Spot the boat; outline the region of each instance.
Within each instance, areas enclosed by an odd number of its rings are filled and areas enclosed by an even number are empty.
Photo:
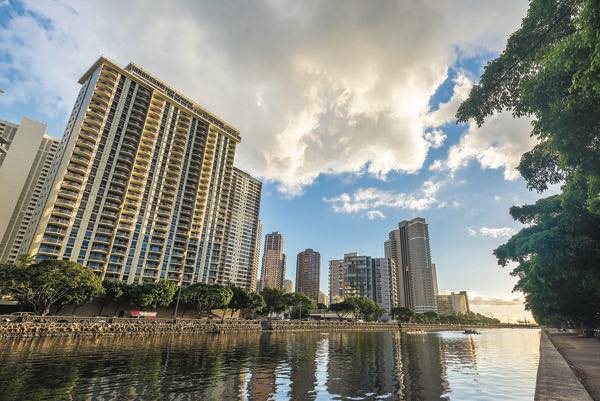
[[[481,333],[474,329],[468,329],[464,330],[463,334],[481,334]]]

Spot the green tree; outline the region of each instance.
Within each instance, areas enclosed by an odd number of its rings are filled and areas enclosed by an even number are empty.
[[[282,290],[274,288],[267,288],[269,287],[263,289],[261,293],[260,293],[264,300],[266,305],[266,311],[270,318],[273,313],[280,313],[284,312],[287,306],[285,293]]]
[[[185,288],[182,292],[182,301],[195,305],[199,312],[206,312],[209,316],[215,308],[220,308],[226,309],[233,296],[233,292],[230,288],[216,284],[210,284],[198,283]]]
[[[262,312],[266,307],[265,301],[262,296],[258,293],[254,292],[249,292],[249,299],[245,309],[253,318],[257,314]]]
[[[299,293],[293,293],[291,294],[286,294],[285,296],[286,300],[285,301],[288,306],[291,307],[291,312],[290,317],[296,319],[306,318],[312,310],[316,309],[316,302],[310,298],[303,294]]]
[[[329,306],[329,310],[336,313],[340,319],[347,319],[351,316],[356,316],[356,310],[357,312],[356,305],[352,299],[347,299],[340,302],[333,303]]]
[[[438,314],[435,312],[431,311],[427,311],[422,314],[424,319],[429,323],[437,323],[439,320]]]
[[[248,308],[250,301],[250,292],[243,288],[234,286],[230,288],[232,292],[232,297],[229,303],[229,308],[231,311],[231,316],[233,317],[234,312],[244,309]]]
[[[561,320],[571,320],[587,325],[597,325],[600,321],[597,309],[600,299],[600,247],[600,54],[600,2],[593,0],[533,0],[519,30],[512,34],[503,53],[487,65],[478,85],[474,86],[468,98],[459,108],[456,118],[463,122],[473,119],[479,126],[494,113],[509,110],[517,117],[528,116],[533,119],[531,133],[539,143],[523,155],[518,168],[530,189],[543,192],[552,184],[563,184],[562,193],[538,201],[534,204],[511,208],[510,213],[514,219],[529,225],[494,252],[501,266],[506,266],[511,262],[518,264],[511,274],[519,278],[515,290],[524,291],[527,306],[539,323]]]
[[[402,322],[410,322],[415,316],[415,312],[412,310],[408,308],[404,307],[394,307],[391,311],[392,315],[396,319]]]
[[[29,265],[23,264],[8,264],[0,265],[0,285],[2,291],[15,298],[19,303],[32,306],[36,314],[44,316],[50,313],[52,308],[59,309],[66,304],[77,305],[89,302],[104,291],[100,280],[90,269],[73,262],[62,260],[47,260]]]
[[[104,290],[104,294],[100,297],[100,304],[99,315],[101,315],[103,311],[105,304],[111,302],[118,302],[125,294],[125,288],[127,284],[120,280],[112,280],[110,279],[102,281],[102,285]]]
[[[365,321],[373,321],[378,319],[386,313],[385,309],[379,304],[373,300],[367,297],[355,297],[353,301],[356,305],[358,311],[358,315]]]
[[[157,309],[159,307],[166,307],[171,304],[178,289],[177,284],[172,281],[163,280],[151,283],[146,283],[141,285],[137,284],[130,284],[125,287],[123,296],[131,303],[143,308]]]

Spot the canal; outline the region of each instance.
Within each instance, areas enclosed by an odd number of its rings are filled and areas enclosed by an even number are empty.
[[[137,337],[59,338],[0,340],[0,400],[183,400],[187,401],[276,400],[533,400],[537,368],[540,332],[536,329],[489,329],[478,335],[467,335],[457,332],[409,334],[391,331],[371,332],[330,332],[248,333],[234,334]]]

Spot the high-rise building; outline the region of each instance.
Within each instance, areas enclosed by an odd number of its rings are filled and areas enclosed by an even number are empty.
[[[297,254],[296,275],[296,292],[304,294],[316,302],[318,301],[320,289],[319,283],[320,277],[320,253],[311,249],[307,249]]]
[[[278,231],[265,235],[265,240],[262,264],[261,279],[261,289],[266,288],[273,288],[282,289],[285,275],[285,268],[286,258],[284,252],[284,240],[282,235]]]
[[[353,297],[367,297],[375,300],[374,276],[373,278],[372,258],[369,256],[360,255],[355,252],[353,253],[344,254],[344,266],[343,279],[341,293],[344,298]]]
[[[468,301],[468,297],[466,291],[461,291],[457,293],[452,292],[451,294],[445,295],[437,295],[437,304],[439,313],[466,313],[470,312]]]
[[[150,282],[165,278],[187,284],[197,282],[219,282],[219,273],[224,266],[225,227],[227,218],[235,149],[240,140],[240,133],[221,119],[131,62],[124,68],[101,56],[79,80],[81,88],[53,163],[40,202],[22,246],[39,259],[69,259],[86,265],[103,278],[121,279],[130,282]]]
[[[0,195],[0,262],[14,262],[22,252],[20,248],[41,194],[43,185],[47,180],[52,162],[59,144],[57,140],[46,135],[47,125],[23,117],[20,124],[14,124],[7,121],[0,120],[0,187],[2,191]]]
[[[320,292],[319,294],[318,303],[322,304],[326,306],[329,306],[329,297],[324,292]]]
[[[245,172],[234,167],[232,178],[232,190],[229,200],[228,215],[226,231],[226,254],[224,267],[220,273],[219,282],[228,283],[251,290],[256,290],[255,284],[258,272],[258,257],[260,241],[260,225],[259,218],[262,183]]]
[[[293,293],[294,291],[294,284],[292,280],[290,279],[284,279],[283,284],[283,289],[284,293],[289,294]]]
[[[397,305],[401,307],[410,307],[410,282],[408,268],[407,254],[401,255],[401,243],[400,230],[396,229],[389,233],[389,239],[384,244],[384,253],[386,258],[389,258],[394,261],[397,270],[396,272],[397,286],[396,284],[397,292]],[[407,260],[402,261],[402,257]]]
[[[393,307],[397,307],[397,280],[396,275],[397,271],[394,260],[388,258],[372,258],[374,286],[374,300],[381,305],[390,313]]]
[[[344,263],[343,259],[341,260],[333,260],[329,261],[329,299],[331,303],[336,303],[342,301],[344,297],[343,298],[342,288],[344,277]]]
[[[400,221],[398,229],[391,232],[385,246],[386,257],[393,259],[397,266],[398,272],[397,277],[402,275],[402,280],[398,279],[398,288],[404,288],[404,298],[400,294],[397,301],[400,306],[407,306],[419,313],[430,311],[437,311],[436,287],[438,283],[434,283],[434,271],[432,267],[428,226],[424,218],[415,218],[409,221]]]

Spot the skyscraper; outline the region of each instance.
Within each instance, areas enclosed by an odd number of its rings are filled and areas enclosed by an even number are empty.
[[[261,279],[261,289],[266,288],[272,288],[283,289],[283,282],[285,275],[285,264],[286,260],[284,252],[284,240],[282,235],[278,231],[265,235],[265,241],[262,264]]]
[[[259,218],[262,183],[245,172],[234,167],[232,178],[232,191],[229,201],[227,224],[226,229],[226,254],[224,267],[220,273],[219,282],[228,283],[251,290],[257,290],[255,285],[258,272],[258,258],[260,239],[260,225]]]
[[[339,302],[343,299],[342,288],[344,273],[344,263],[343,259],[341,260],[329,260],[329,297],[330,303],[335,303]]]
[[[360,255],[355,252],[353,253],[344,254],[344,260],[343,277],[341,293],[344,298],[353,297],[367,297],[375,300],[374,276],[373,278],[372,258],[369,256]]]
[[[402,301],[407,306],[419,313],[430,311],[437,311],[436,289],[437,283],[434,283],[435,274],[432,267],[428,226],[424,218],[415,218],[409,221],[400,221],[398,229],[390,232],[389,239],[385,244],[386,257],[393,259],[397,266],[398,272],[397,276],[402,276],[402,280],[398,280],[398,288],[404,288],[404,297],[398,296],[399,305],[403,306]]]
[[[390,313],[393,307],[397,307],[397,280],[396,275],[397,271],[394,260],[388,258],[373,258],[372,260],[374,284],[374,300],[381,305]]]
[[[284,279],[283,282],[283,289],[284,293],[289,294],[293,293],[294,291],[294,284],[292,280],[288,279]]]
[[[41,197],[44,201],[39,204],[22,247],[39,259],[59,258],[72,260],[86,265],[103,278],[121,279],[130,282],[150,282],[165,278],[187,284],[197,282],[218,282],[220,270],[224,267],[224,238],[231,186],[235,147],[240,141],[240,133],[222,120],[136,65],[131,63],[124,68],[101,56],[78,81],[82,85]]]
[[[49,171],[59,143],[57,140],[46,135],[46,125],[23,117],[19,125],[0,120],[0,187],[2,191],[0,195],[0,262],[14,262],[21,252],[20,248],[26,232],[41,194],[43,185],[48,178]]]
[[[450,294],[437,296],[437,304],[439,313],[467,313],[470,311],[468,301],[468,297],[466,291],[461,291],[457,293],[453,292]]]
[[[320,274],[320,254],[312,249],[307,249],[297,254],[296,277],[296,292],[301,293],[312,299],[316,302],[318,302],[319,294],[320,290],[319,286]]]

